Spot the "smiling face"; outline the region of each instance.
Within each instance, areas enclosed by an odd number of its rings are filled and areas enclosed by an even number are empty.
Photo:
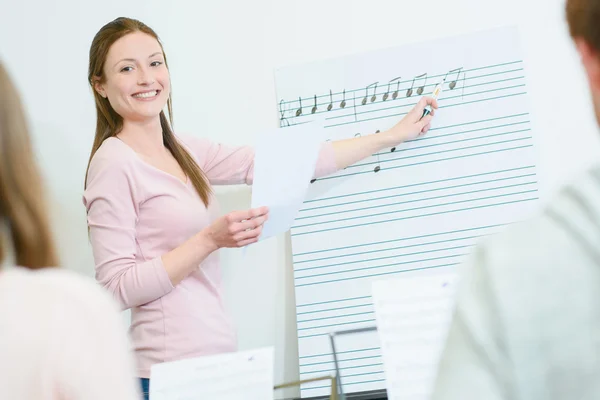
[[[95,90],[103,97],[107,98],[111,106],[125,121],[146,122],[159,118],[160,113],[164,108],[170,93],[170,83],[169,72],[166,66],[162,48],[158,41],[150,35],[140,32],[133,32],[119,39],[110,47],[104,65],[102,79],[94,83]]]

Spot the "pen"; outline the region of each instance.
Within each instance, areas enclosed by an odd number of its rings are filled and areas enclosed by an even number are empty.
[[[437,99],[442,90],[444,82],[445,82],[446,78],[444,76],[444,79],[437,85],[435,87],[433,91],[431,96],[435,99]],[[426,105],[424,110],[421,118],[422,118],[431,113],[432,110],[430,105]]]

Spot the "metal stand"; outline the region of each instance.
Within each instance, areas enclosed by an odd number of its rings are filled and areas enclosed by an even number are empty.
[[[340,371],[337,354],[335,343],[335,337],[350,334],[364,333],[368,332],[377,331],[376,325],[371,327],[361,328],[355,329],[338,331],[330,333],[329,335],[335,369],[337,384],[338,389],[339,387],[339,400],[346,400],[344,393],[342,384]]]

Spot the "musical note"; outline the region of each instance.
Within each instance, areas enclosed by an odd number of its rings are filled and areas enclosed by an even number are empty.
[[[361,104],[364,106],[367,102],[369,90],[370,87],[374,86],[374,92],[372,97],[371,98],[371,102],[374,102],[376,99],[376,91],[378,83],[379,82],[376,82],[369,85],[365,88],[366,93],[364,98],[363,99]]]
[[[452,90],[456,87],[458,79],[459,79],[460,73],[461,72],[463,68],[461,66],[460,68],[454,69],[448,72],[447,75],[452,74],[455,72],[457,73],[456,78],[452,81],[449,84],[449,88]]]
[[[343,93],[343,99],[341,103],[340,104],[340,108],[345,108],[346,104],[346,96],[345,92],[346,92],[344,88]]]
[[[379,152],[376,153],[377,157],[378,165],[374,168],[374,172],[376,173],[380,171],[380,161]],[[374,133],[376,134],[380,133],[380,130],[378,130]]]
[[[412,81],[411,87],[407,90],[406,97],[411,97],[413,93],[414,85],[416,80],[425,77],[425,82],[426,84],[427,77],[427,73],[426,73],[414,77]],[[425,84],[424,85],[418,88],[417,90],[417,94],[421,95],[423,93]]]
[[[327,111],[331,111],[333,107],[332,94],[331,88],[330,90],[330,103],[327,108]]]
[[[282,103],[285,101],[282,99],[279,106],[281,116],[280,119],[280,125],[283,126],[284,121],[286,125],[286,126],[290,126],[289,122],[285,116],[285,111],[282,106]]]
[[[314,114],[317,110],[317,97],[315,94],[314,99],[314,105],[311,110],[311,114]]]
[[[299,98],[299,102],[300,106],[297,110],[295,115],[296,115],[297,118],[299,116],[302,115],[302,100],[300,96]]]
[[[425,80],[422,86],[421,86],[417,89],[417,93],[418,95],[422,95],[424,91],[426,85],[427,79],[427,73],[424,74],[419,76],[418,78],[422,78],[424,75],[425,79]]]
[[[394,92],[392,96],[392,98],[395,100],[397,98],[399,89],[399,83],[400,76],[389,81],[388,84],[387,90],[383,97],[383,101],[386,101],[389,97],[390,87],[392,82],[397,81],[397,88]]]

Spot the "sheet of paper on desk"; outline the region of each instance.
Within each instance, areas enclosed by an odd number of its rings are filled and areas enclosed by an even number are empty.
[[[438,364],[453,313],[454,300],[457,278],[455,274],[436,274],[396,280],[373,282],[373,299],[384,365],[388,398],[392,400],[396,399],[429,400],[432,391]]]
[[[320,119],[309,123],[283,128],[274,129],[263,134],[255,147],[254,182],[253,180],[251,208],[269,206],[269,218],[264,225],[261,240],[286,232],[290,229],[305,199],[307,191],[314,173],[321,145],[325,140],[324,121]]]
[[[151,372],[150,399],[155,400],[185,400],[208,399],[231,400],[262,400],[273,399],[273,348],[262,348],[262,349],[202,357],[153,365]]]

